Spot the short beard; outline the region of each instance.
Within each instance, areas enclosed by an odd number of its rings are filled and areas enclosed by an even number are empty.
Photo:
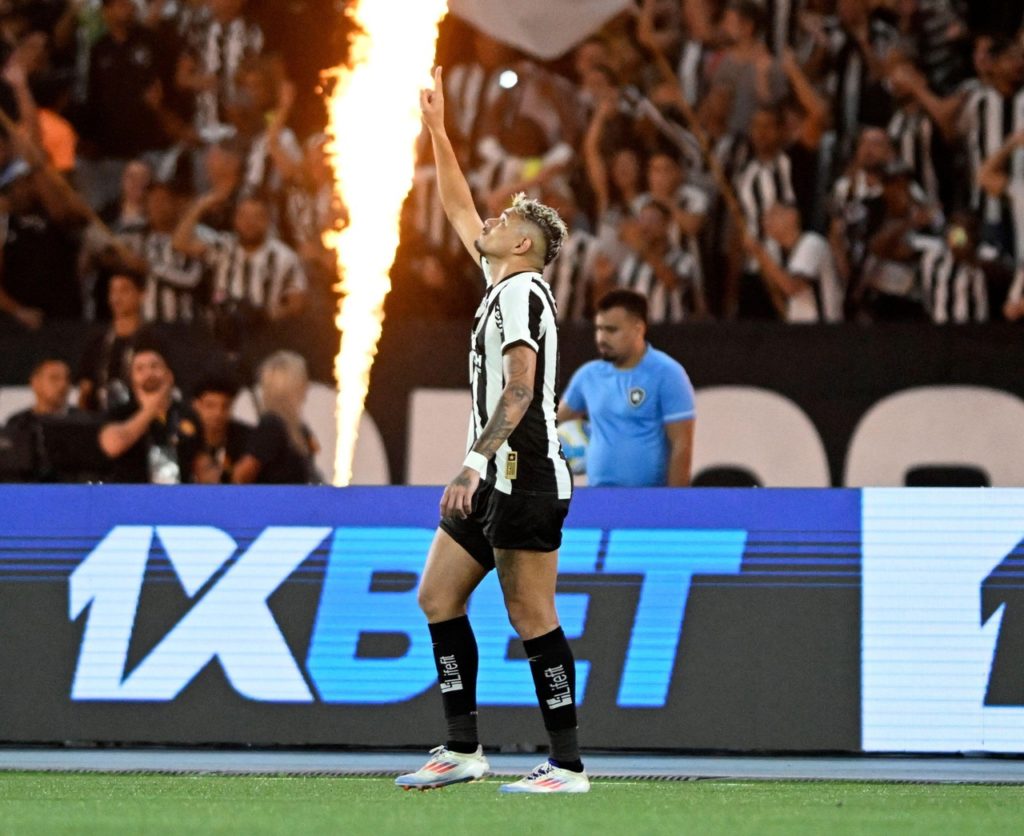
[[[489,258],[493,258],[493,254],[487,252],[485,248],[481,238],[479,238],[474,241],[474,247],[480,256]]]

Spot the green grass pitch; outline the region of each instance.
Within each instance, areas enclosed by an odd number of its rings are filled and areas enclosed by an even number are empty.
[[[0,834],[76,834],[330,834],[512,834],[731,834],[958,834],[1019,834],[1024,832],[1024,788],[1013,786],[923,785],[840,782],[752,782],[718,781],[678,782],[595,780],[588,796],[508,796],[498,793],[499,779],[427,792],[397,790],[390,778],[202,776],[0,773]]]

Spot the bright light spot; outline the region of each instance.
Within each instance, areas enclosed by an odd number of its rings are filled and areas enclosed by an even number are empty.
[[[349,67],[338,67],[333,73],[337,80],[328,104],[331,141],[327,147],[333,166],[340,200],[348,210],[348,226],[325,233],[325,243],[337,253],[342,297],[336,321],[343,339],[334,365],[339,391],[336,415],[338,427],[334,482],[338,486],[351,482],[353,456],[368,387],[371,367],[382,328],[384,298],[390,288],[389,272],[399,240],[399,212],[412,183],[416,140],[420,132],[419,90],[432,84],[430,72],[434,62],[438,24],[447,11],[447,0],[419,0],[398,4],[376,0],[357,0],[347,10],[359,29],[352,42]]]
[[[511,89],[517,85],[519,80],[518,75],[514,70],[507,69],[501,72],[498,80],[500,87],[507,90]]]

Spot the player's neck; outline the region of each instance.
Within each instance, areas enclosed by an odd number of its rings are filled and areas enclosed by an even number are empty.
[[[490,269],[492,285],[496,285],[513,275],[524,272],[542,272],[542,268],[540,268],[531,260],[515,256],[506,259],[490,261]]]

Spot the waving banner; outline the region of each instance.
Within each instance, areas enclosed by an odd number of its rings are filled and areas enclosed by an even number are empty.
[[[488,0],[450,0],[449,7],[451,11],[491,37],[515,47],[539,59],[548,60],[559,57],[597,30],[609,19],[631,6],[630,0],[562,0],[554,3],[549,0],[516,0],[516,2],[499,4]]]

